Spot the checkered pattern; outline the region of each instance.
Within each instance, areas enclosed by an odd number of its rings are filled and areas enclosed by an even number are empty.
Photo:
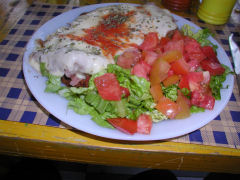
[[[24,81],[22,69],[22,60],[26,45],[28,41],[36,30],[42,25],[53,17],[73,8],[73,7],[61,5],[37,4],[39,3],[31,5],[7,36],[0,44],[0,119],[5,120],[14,121],[65,128],[70,128],[69,126],[63,123],[45,110],[34,98],[29,91]],[[221,114],[208,124],[202,128],[184,136],[169,140],[169,141],[200,144],[216,146],[221,146],[240,149],[240,99],[236,83],[233,92],[233,93],[228,104]],[[192,21],[200,27],[209,29],[216,35],[215,38],[223,47],[230,58],[231,54],[229,50],[227,38],[233,32],[239,46],[240,44],[240,34],[237,27],[231,23],[221,26],[215,26],[206,24],[194,16],[189,16],[185,19]]]

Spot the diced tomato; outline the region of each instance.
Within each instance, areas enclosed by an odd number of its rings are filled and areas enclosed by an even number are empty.
[[[137,132],[143,134],[150,134],[152,127],[152,120],[151,116],[150,116],[146,114],[143,114],[139,116],[137,120]]]
[[[163,37],[160,39],[159,46],[161,46],[162,47],[166,45],[170,40],[171,39],[167,37]]]
[[[178,50],[171,50],[169,51],[168,51],[162,54],[161,58],[169,63],[171,63],[182,58],[182,53]]]
[[[190,70],[188,71],[192,72],[196,71],[200,66],[200,62],[196,59],[193,59],[187,62],[190,67]]]
[[[204,93],[201,91],[196,90],[191,93],[191,104],[196,106],[211,110],[213,109],[215,104],[215,100],[213,96],[206,93]]]
[[[169,69],[168,73],[168,77],[172,75],[174,75],[174,71],[171,69]]]
[[[189,117],[191,115],[190,110],[190,100],[186,97],[179,91],[178,92],[178,97],[176,102],[178,105],[180,109],[178,113],[175,118],[178,119],[183,119]]]
[[[121,131],[127,134],[133,134],[137,132],[137,121],[131,120],[132,119],[122,118],[110,118],[106,120],[112,125],[112,126]]]
[[[144,61],[150,65],[152,65],[156,59],[157,59],[159,55],[153,51],[143,51],[142,53],[142,57]]]
[[[183,37],[179,30],[175,30],[172,38],[173,41],[178,41],[183,39]]]
[[[106,73],[103,75],[99,76],[94,79],[94,82],[98,91],[99,94],[103,99],[111,101],[117,101],[121,100],[121,89],[118,81],[115,75],[116,74],[110,73]]]
[[[129,89],[122,86],[120,86],[121,92],[121,93],[124,97],[128,97],[130,94],[130,93]]]
[[[180,109],[178,104],[168,98],[164,97],[160,98],[155,108],[159,111],[161,112],[169,118],[171,119],[175,118],[175,117],[178,113]]]
[[[148,33],[145,37],[143,43],[139,46],[139,50],[140,49],[144,51],[149,50],[154,50],[152,49],[156,48],[157,45],[159,41],[158,35],[159,34],[155,32],[152,32]]]
[[[132,72],[131,73],[139,77],[142,77],[148,80],[149,79],[149,75],[151,68],[151,66],[144,61],[142,61],[138,62],[132,69]]]
[[[177,81],[178,83],[180,79],[179,75],[174,75],[176,74],[169,76],[164,80],[163,81],[163,85],[166,87],[177,83]]]
[[[171,68],[174,72],[176,74],[180,75],[184,75],[188,73],[190,68],[190,67],[184,59],[182,59],[184,58],[180,59],[176,61],[175,61],[171,64]]]
[[[212,59],[206,59],[202,61],[200,62],[202,63],[200,63],[203,70],[208,71],[209,71],[211,76],[220,75],[221,75],[225,72],[225,68],[223,68],[221,64],[218,62]]]
[[[172,40],[168,42],[164,47],[164,52],[175,50],[180,51],[183,55],[184,49],[184,40],[174,41]]]
[[[118,57],[117,64],[118,65],[123,68],[128,69],[132,68],[139,60],[141,56],[141,52],[136,48],[132,48],[125,51],[125,52]]]
[[[160,84],[156,84],[152,86],[151,85],[150,92],[154,100],[154,102],[156,102],[157,103],[159,99],[163,97],[163,94],[161,84],[159,83]]]
[[[208,84],[209,84],[210,80],[211,76],[210,78],[210,74],[209,71],[203,71],[203,83]]]
[[[199,62],[206,58],[206,57],[202,51],[200,44],[194,39],[190,37],[185,37],[184,42],[184,50],[187,55],[187,60],[198,60]]]
[[[154,63],[150,72],[150,81],[152,86],[156,84],[158,84],[164,80],[168,75],[168,72],[170,68],[170,64],[162,59],[160,58],[158,59],[154,62]]]
[[[202,83],[204,79],[203,74],[203,72],[189,72],[188,77],[188,81],[190,90],[192,91],[199,90],[201,87],[201,81]]]
[[[202,49],[202,51],[205,55],[207,57],[210,59],[212,59],[218,62],[218,59],[216,54],[211,46],[203,46]]]
[[[188,74],[184,75],[183,75],[180,80],[179,85],[179,86],[181,89],[186,88],[190,90],[188,80]]]
[[[164,47],[170,40],[170,38],[166,37],[162,37],[159,42],[157,46],[154,50],[157,54],[159,54],[160,57],[161,55],[164,51]]]

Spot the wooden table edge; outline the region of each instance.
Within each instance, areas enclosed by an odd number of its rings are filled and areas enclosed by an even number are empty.
[[[140,142],[120,141],[106,139],[90,135],[86,133],[62,128],[30,124],[10,121],[0,120],[0,153],[15,156],[24,156],[64,161],[98,164],[122,166],[168,169],[203,171],[225,172],[236,173],[240,173],[239,164],[240,166],[240,150],[232,148],[180,143],[165,141]]]

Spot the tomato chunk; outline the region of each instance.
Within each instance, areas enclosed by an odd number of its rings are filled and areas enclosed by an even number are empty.
[[[132,70],[132,74],[133,74],[139,77],[142,77],[148,80],[149,79],[149,75],[151,68],[151,66],[144,61],[141,61],[139,62],[134,66]]]
[[[158,33],[154,32],[152,32],[148,33],[145,37],[145,38],[143,42],[139,47],[140,49],[145,51],[148,50],[153,50],[157,45],[159,41],[158,37]]]
[[[167,62],[160,58],[158,59],[154,62],[154,63],[150,72],[150,79],[151,85],[159,84],[161,82],[168,76],[168,72],[170,68],[170,64]]]
[[[128,97],[130,94],[130,93],[129,89],[124,87],[120,86],[121,93],[124,97]]]
[[[185,53],[186,53],[188,57],[187,59],[192,60],[198,60],[199,62],[207,57],[205,55],[202,51],[200,44],[194,39],[190,37],[185,37],[184,42],[184,47]]]
[[[178,93],[178,97],[176,102],[178,105],[180,109],[178,113],[175,118],[178,119],[183,119],[189,117],[191,115],[190,110],[190,100],[186,97],[183,95],[182,94],[179,90]]]
[[[178,50],[171,50],[169,51],[168,51],[162,54],[161,58],[169,63],[171,63],[182,58],[182,53]]]
[[[155,102],[159,102],[157,101],[164,96],[163,95],[161,84],[159,83],[160,84],[156,84],[152,86],[151,85],[150,92]]]
[[[146,114],[143,114],[139,116],[137,120],[137,132],[143,134],[150,134],[152,127],[152,120],[151,116],[150,116]]]
[[[223,68],[221,64],[218,62],[212,59],[206,59],[202,61],[200,62],[202,63],[200,63],[203,70],[208,71],[209,71],[211,76],[220,75],[221,75],[225,72],[225,68]]]
[[[213,109],[215,104],[215,100],[213,96],[203,92],[196,90],[191,93],[191,104],[200,107],[211,110]]]
[[[177,83],[180,79],[179,75],[172,74],[174,75],[169,76],[164,80],[163,81],[164,86],[166,86],[166,87]]]
[[[164,97],[163,97],[159,99],[158,103],[155,108],[159,111],[161,112],[169,118],[172,119],[176,118],[175,117],[178,113],[180,109],[178,104],[168,98]]]
[[[188,79],[189,87],[191,91],[197,90],[201,88],[201,81],[202,83],[204,79],[203,74],[203,72],[190,72],[188,75]]]
[[[189,90],[190,90],[188,78],[188,77],[187,73],[186,75],[183,75],[180,80],[179,85],[179,86],[181,89],[186,88]]]
[[[211,46],[203,46],[202,49],[202,51],[205,55],[206,56],[210,59],[212,59],[218,62],[218,59],[216,54]]]
[[[176,61],[175,61],[171,64],[171,68],[174,72],[176,74],[180,75],[184,75],[188,73],[190,69],[190,67],[183,58],[181,59],[180,59]]]
[[[105,73],[104,75],[96,77],[94,80],[94,82],[98,91],[99,94],[103,99],[111,101],[117,101],[121,100],[121,95],[122,95],[120,86],[118,81],[115,75],[116,74],[110,73]]]
[[[150,65],[154,65],[153,64],[158,57],[158,54],[153,51],[143,51],[142,53],[142,57],[145,62]]]
[[[131,120],[132,119],[122,118],[110,118],[106,120],[112,125],[112,126],[121,131],[127,134],[133,134],[137,132],[137,121]]]
[[[141,52],[136,48],[132,48],[125,51],[125,52],[118,57],[117,61],[117,65],[118,65],[123,68],[128,69],[132,68],[139,60],[141,56]]]
[[[172,40],[168,42],[164,47],[164,52],[176,50],[181,52],[183,55],[184,49],[184,40],[181,40],[175,41]]]
[[[183,38],[183,37],[179,30],[175,30],[173,35],[172,40],[175,41],[182,40]]]

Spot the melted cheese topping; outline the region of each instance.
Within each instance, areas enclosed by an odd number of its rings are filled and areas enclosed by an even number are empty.
[[[63,27],[59,29],[53,34],[49,36],[43,43],[43,46],[38,46],[35,51],[31,54],[29,59],[32,66],[38,70],[40,69],[40,62],[44,62],[47,68],[52,75],[62,76],[67,72],[71,72],[71,74],[75,74],[79,77],[84,78],[84,74],[93,74],[98,72],[105,68],[110,63],[114,63],[114,56],[120,54],[125,50],[132,47],[136,47],[142,43],[144,38],[144,35],[150,32],[158,32],[159,38],[166,36],[168,32],[177,28],[169,12],[152,5],[146,5],[137,7],[125,4],[120,5],[110,6],[97,9],[96,10],[80,16],[67,27]]]

